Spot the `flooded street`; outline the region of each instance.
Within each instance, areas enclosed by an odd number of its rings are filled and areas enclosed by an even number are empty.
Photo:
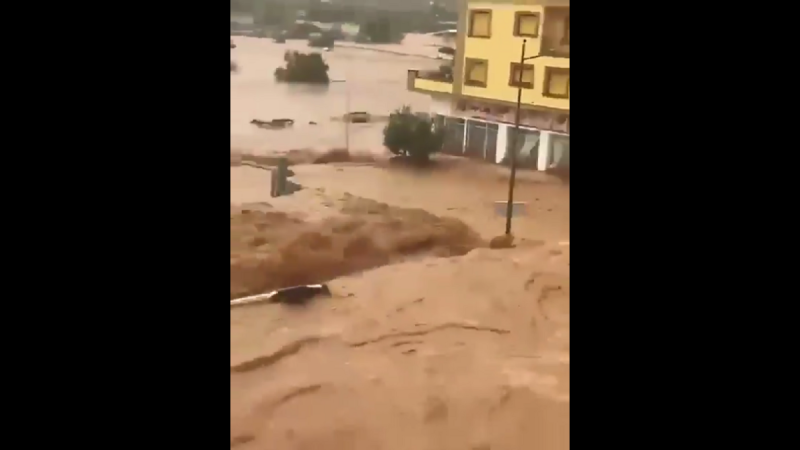
[[[305,41],[288,41],[284,44],[273,43],[271,39],[234,37],[237,48],[231,51],[231,58],[239,65],[239,72],[231,74],[231,148],[246,153],[265,153],[302,148],[325,149],[345,146],[345,128],[344,123],[330,120],[346,112],[349,97],[350,110],[385,115],[405,104],[411,105],[415,110],[428,111],[430,97],[407,91],[406,86],[407,70],[435,68],[442,62],[430,58],[397,55],[389,53],[337,46],[333,51],[322,53],[329,67],[330,80],[345,80],[325,86],[294,85],[275,82],[273,74],[275,69],[284,65],[283,57],[286,50],[296,50],[305,52],[321,50],[308,48]],[[355,150],[382,151],[382,135],[383,123],[350,125],[350,147]],[[431,45],[441,42],[438,38],[426,36],[408,36],[403,45],[375,46],[393,51],[406,51],[411,54],[435,56],[437,48]],[[277,131],[260,129],[249,124],[252,119],[269,120],[275,118],[290,118],[295,120],[295,128]],[[312,120],[318,125],[308,125]]]
[[[405,104],[427,112],[430,98],[405,90],[406,70],[436,68],[440,60],[340,47],[325,55],[331,80],[349,80],[323,87],[276,84],[272,78],[287,49],[307,51],[304,41],[277,45],[270,40],[234,37],[237,48],[230,52],[242,71],[231,75],[231,299],[301,284],[326,283],[332,293],[301,307],[263,303],[231,307],[231,449],[256,450],[272,447],[289,450],[523,449],[562,450],[570,449],[570,295],[569,186],[540,172],[519,171],[514,199],[522,204],[513,222],[516,248],[496,249],[488,242],[505,231],[503,203],[508,193],[508,168],[461,158],[438,156],[427,169],[403,166],[366,154],[367,162],[311,163],[319,154],[313,151],[290,152],[310,159],[291,160],[292,180],[303,187],[291,195],[271,198],[271,164],[245,165],[239,152],[262,156],[297,149],[324,150],[345,146],[345,125],[330,118],[344,114],[349,91],[351,110],[384,115]],[[350,149],[388,156],[382,145],[383,123],[351,125]],[[252,119],[292,118],[295,128],[267,131],[248,124]],[[421,38],[413,38],[405,50],[421,55],[436,52]],[[385,46],[385,50],[404,51],[403,47]]]
[[[238,37],[232,38],[238,47],[230,53],[242,69],[231,76],[231,150],[235,152],[263,155],[297,149],[326,150],[345,145],[345,124],[332,119],[345,113],[349,93],[351,110],[384,115],[407,103],[419,111],[428,111],[430,97],[406,90],[407,69],[412,68],[435,68],[443,62],[432,58],[437,52],[436,44],[443,44],[439,38],[423,35],[409,35],[402,45],[392,44],[373,46],[388,51],[428,56],[405,56],[377,51],[342,47],[355,44],[343,43],[324,55],[331,80],[349,80],[345,83],[332,83],[328,86],[294,85],[274,82],[273,70],[282,65],[285,50],[313,51],[302,40],[278,44],[269,39]],[[503,218],[496,216],[494,203],[507,197],[507,169],[496,166],[463,162],[458,169],[427,173],[362,166],[300,165],[294,167],[297,181],[307,188],[365,196],[394,205],[424,209],[436,214],[457,215],[483,234],[499,233],[503,228]],[[520,224],[515,233],[520,238],[556,242],[569,239],[569,187],[549,180],[541,173],[525,171],[518,174],[517,200],[528,203],[526,216],[517,218]],[[274,199],[269,196],[270,172],[231,164],[231,202],[239,204],[265,202],[313,215],[315,201],[305,193]],[[356,152],[371,152],[380,156],[390,156],[382,144],[384,122],[350,125],[350,148]],[[279,130],[264,130],[248,123],[255,118],[266,120],[277,118],[295,119],[295,127]]]

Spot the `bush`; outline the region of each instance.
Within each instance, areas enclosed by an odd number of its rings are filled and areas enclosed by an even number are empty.
[[[271,26],[280,25],[289,21],[294,13],[281,2],[274,0],[270,0],[265,2],[260,2],[256,5],[251,5],[253,15],[255,24],[259,26]]]
[[[328,66],[324,61],[320,53],[315,53],[306,54],[295,51],[287,51],[284,56],[286,67],[277,68],[274,74],[276,81],[282,82],[299,83],[307,83],[328,84],[330,81],[328,75]]]
[[[384,145],[395,155],[407,157],[419,163],[427,163],[431,155],[441,149],[444,138],[443,130],[434,130],[433,123],[429,118],[423,117],[412,112],[410,106],[404,106],[391,114],[388,123],[384,129]]]

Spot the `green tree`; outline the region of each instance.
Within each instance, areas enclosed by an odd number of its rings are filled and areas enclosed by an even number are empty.
[[[253,4],[252,0],[231,0],[230,5],[230,10],[233,12],[251,12],[253,8]]]
[[[290,16],[293,12],[285,3],[273,0],[265,3],[257,3],[254,7],[254,20],[257,26],[268,26],[283,25],[289,20]]]
[[[373,43],[393,43],[402,41],[404,34],[398,31],[398,27],[393,25],[388,17],[384,16],[374,19],[368,20],[360,26],[359,33],[361,41]]]
[[[390,114],[388,123],[384,129],[384,145],[395,155],[407,157],[420,164],[427,163],[432,155],[441,149],[444,138],[443,130],[435,129],[431,120],[413,113],[409,106],[404,106]]]
[[[324,61],[320,53],[311,53],[307,54],[294,51],[287,51],[284,55],[285,67],[276,68],[274,75],[276,80],[282,82],[328,84],[330,81],[328,75],[328,66]]]

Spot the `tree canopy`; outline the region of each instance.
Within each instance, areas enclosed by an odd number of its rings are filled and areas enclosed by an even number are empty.
[[[413,113],[409,106],[404,106],[391,114],[388,123],[384,129],[384,146],[396,155],[407,157],[418,163],[427,163],[431,155],[441,150],[444,140],[444,134],[442,130],[434,129],[432,121],[428,118]]]
[[[280,82],[297,83],[305,83],[328,84],[330,81],[328,75],[328,66],[324,61],[320,53],[302,53],[295,51],[287,51],[284,55],[285,67],[280,67],[276,69],[274,75],[276,80]]]

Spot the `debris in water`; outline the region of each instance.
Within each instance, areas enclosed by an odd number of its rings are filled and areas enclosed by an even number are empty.
[[[313,299],[319,296],[331,297],[332,293],[326,284],[314,284],[308,285],[296,286],[273,291],[269,299],[269,303],[277,303],[293,305],[305,305]]]
[[[514,247],[514,238],[513,234],[505,234],[500,236],[494,237],[490,242],[490,249],[505,249]]]
[[[267,129],[281,129],[285,128],[292,127],[295,121],[291,119],[274,119],[267,121],[257,119],[253,119],[250,123],[260,128]]]
[[[330,297],[332,294],[329,288],[326,284],[310,284],[305,285],[289,287],[262,294],[237,299],[230,302],[231,306],[237,306],[246,304],[263,302],[272,303],[278,303],[288,305],[305,305],[318,296],[323,296]]]

